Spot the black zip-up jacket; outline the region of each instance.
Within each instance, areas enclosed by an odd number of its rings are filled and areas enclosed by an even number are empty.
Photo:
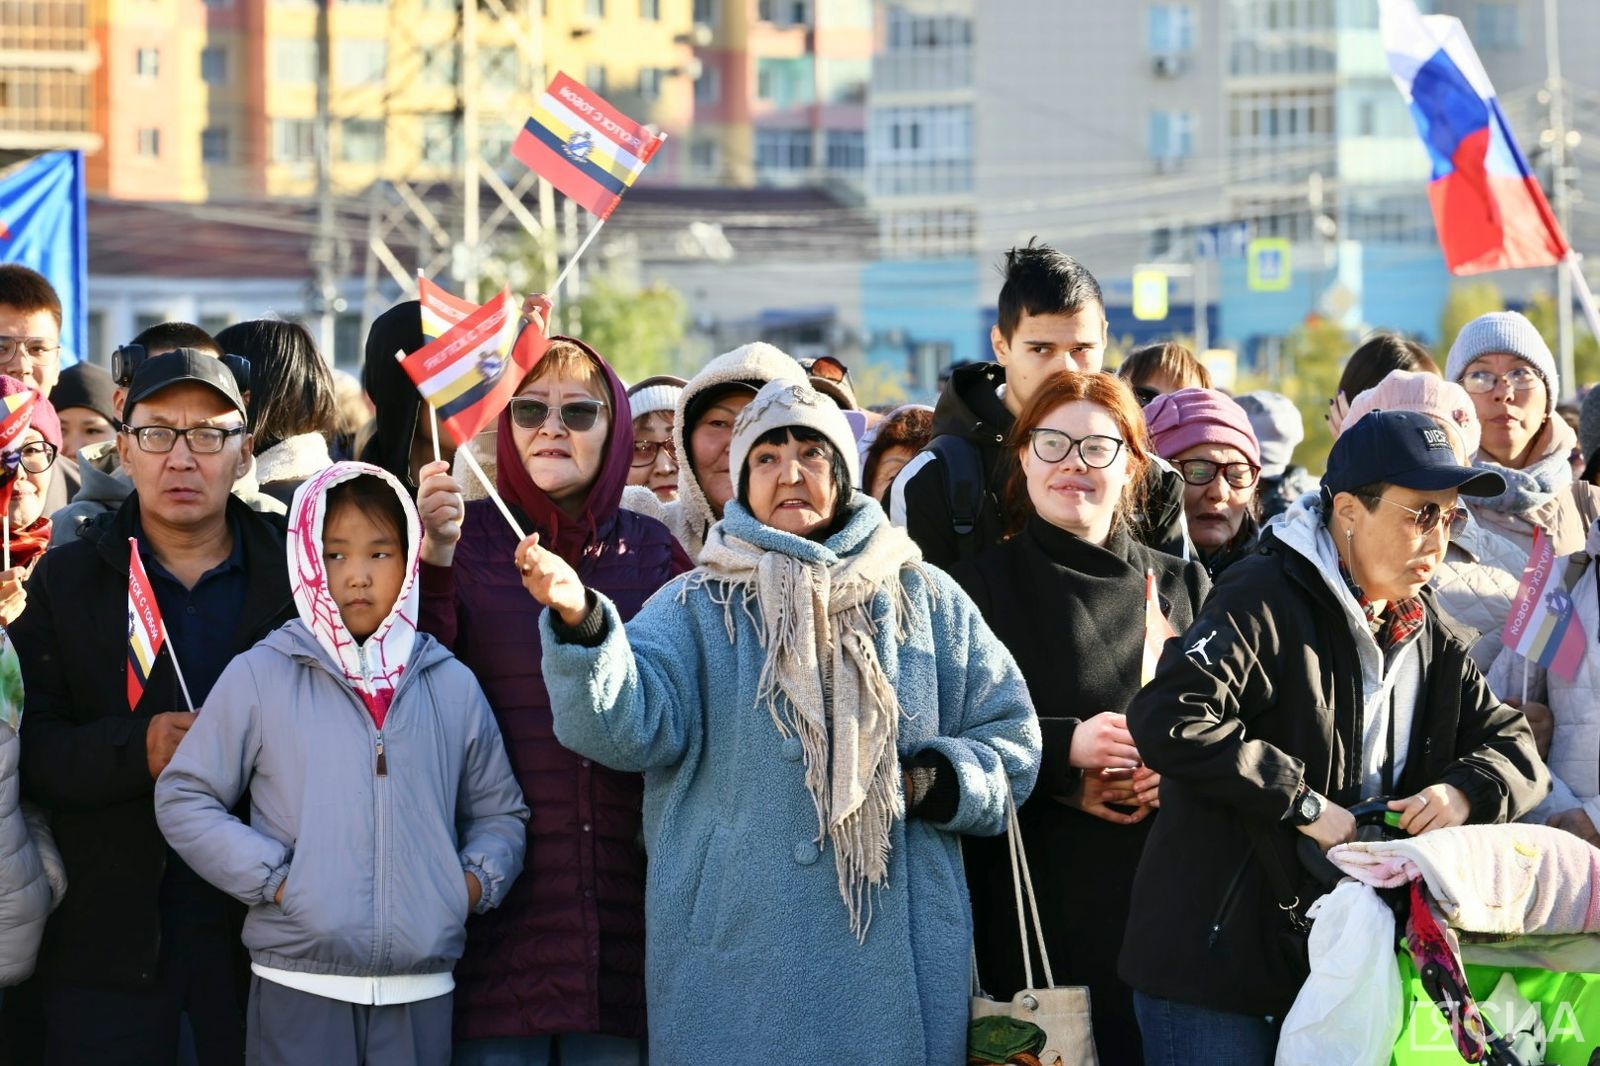
[[[138,705],[130,709],[127,698],[129,540],[138,527],[139,507],[136,493],[117,511],[85,527],[81,538],[47,552],[27,583],[27,608],[11,629],[25,682],[21,769],[25,795],[48,810],[71,888],[48,922],[37,968],[43,976],[69,983],[124,988],[154,981],[161,937],[160,894],[168,850],[154,818],[153,783],[146,761],[146,731],[151,716],[185,707],[169,654],[159,656]],[[257,513],[230,494],[227,515],[243,540],[248,590],[239,610],[232,651],[237,655],[295,614],[286,563],[284,518]]]
[[[1299,863],[1296,848],[1302,834],[1285,819],[1300,782],[1345,807],[1362,800],[1362,671],[1350,619],[1317,564],[1269,532],[1256,553],[1227,569],[1186,635],[1168,645],[1155,677],[1128,706],[1128,725],[1144,761],[1162,774],[1162,807],[1136,874],[1119,972],[1130,985],[1147,994],[1220,1010],[1283,1017],[1307,977],[1303,937],[1294,928],[1277,886],[1294,886],[1299,916],[1319,893]],[[1434,783],[1451,783],[1467,796],[1472,824],[1510,821],[1538,805],[1550,783],[1524,715],[1495,698],[1468,656],[1468,641],[1442,618],[1430,592],[1424,589],[1425,623],[1418,637],[1423,681],[1398,795],[1411,795]]]
[[[1003,541],[1006,530],[1005,495],[1017,462],[1004,443],[1016,420],[997,393],[1005,381],[1005,367],[997,363],[983,363],[957,368],[935,406],[933,438],[954,438],[948,446],[974,449],[982,499],[974,511],[972,532],[963,536],[955,528],[949,470],[933,451],[924,451],[907,464],[890,491],[889,515],[918,544],[925,560],[946,569]],[[1183,558],[1185,539],[1182,479],[1173,469],[1156,467],[1148,485],[1144,519],[1134,529],[1136,539],[1157,550]]]

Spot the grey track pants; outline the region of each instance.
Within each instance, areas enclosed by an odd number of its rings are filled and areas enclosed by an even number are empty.
[[[398,1005],[372,1006],[349,1003],[310,994],[252,976],[246,1023],[246,1066],[448,1066],[451,1056],[452,994]]]

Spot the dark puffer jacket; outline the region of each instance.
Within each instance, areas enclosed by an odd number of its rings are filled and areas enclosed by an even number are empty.
[[[422,566],[421,628],[443,641],[476,674],[495,713],[512,766],[531,812],[524,872],[496,911],[469,919],[467,950],[455,970],[456,1040],[587,1032],[641,1038],[645,1036],[644,925],[645,856],[641,836],[642,777],[605,768],[562,747],[554,737],[550,701],[541,671],[540,606],[528,595],[512,562],[518,539],[489,500],[469,502],[452,567]],[[515,452],[508,413],[501,413],[497,484],[524,528],[572,563],[586,586],[607,594],[627,620],[667,580],[691,566],[665,525],[618,507],[632,453],[631,422],[621,381],[591,352],[610,383],[613,416],[600,472],[579,520],[568,519],[530,480]]]

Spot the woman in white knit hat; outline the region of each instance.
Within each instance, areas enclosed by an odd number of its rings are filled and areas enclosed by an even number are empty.
[[[1497,497],[1470,501],[1469,508],[1480,522],[1518,544],[1526,555],[1531,550],[1535,527],[1543,527],[1559,555],[1582,549],[1589,523],[1600,511],[1600,492],[1581,484],[1575,494],[1570,458],[1577,437],[1563,419],[1553,413],[1561,389],[1554,358],[1535,326],[1522,314],[1506,311],[1481,315],[1462,328],[1448,354],[1445,378],[1462,385],[1473,401],[1481,428],[1481,442],[1473,465],[1500,473],[1507,483],[1506,491]]]
[[[1040,733],[1020,670],[966,595],[859,491],[855,440],[838,406],[801,381],[773,380],[745,405],[734,423],[728,463],[733,493],[707,536],[698,569],[662,589],[626,627],[608,599],[585,588],[571,567],[530,538],[516,552],[524,584],[544,612],[543,671],[553,697],[556,736],[568,748],[606,765],[645,773],[645,842],[651,865],[646,912],[651,1061],[741,1062],[774,1047],[790,1062],[956,1063],[966,1059],[972,925],[957,838],[1001,832],[1009,802],[1025,800],[1039,768]]]
[[[628,485],[646,487],[663,504],[675,502],[679,495],[677,454],[673,431],[676,408],[686,383],[684,379],[668,375],[660,375],[644,379],[630,388],[627,393],[632,416],[634,432],[634,456],[629,470]]]

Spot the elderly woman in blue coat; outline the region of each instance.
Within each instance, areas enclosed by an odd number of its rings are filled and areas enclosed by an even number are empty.
[[[804,384],[777,380],[764,388],[736,420],[730,457],[738,488],[691,572],[666,585],[625,628],[608,599],[584,588],[570,567],[531,537],[519,545],[515,561],[532,596],[545,605],[543,666],[562,743],[609,766],[645,773],[647,976],[651,1059],[670,1063],[744,1061],[774,1051],[786,1062],[963,1063],[965,1058],[972,924],[957,838],[1001,832],[1009,798],[1024,801],[1037,775],[1041,736],[1020,671],[964,593],[939,570],[921,565],[916,547],[856,485],[855,443],[839,408]]]

